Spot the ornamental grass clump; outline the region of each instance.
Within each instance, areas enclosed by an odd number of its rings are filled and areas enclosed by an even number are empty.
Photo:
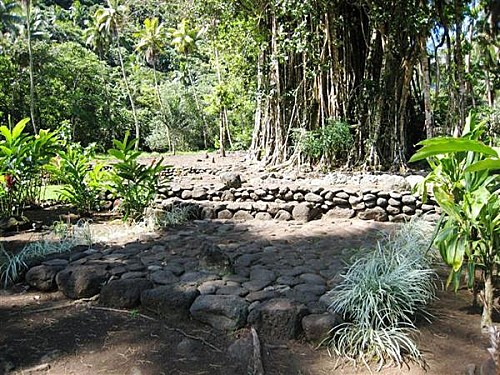
[[[25,245],[19,252],[15,253],[6,250],[2,242],[0,242],[0,281],[5,288],[19,280],[32,263],[43,259],[50,255],[64,253],[71,251],[76,245],[85,245],[90,247],[93,242],[91,229],[88,222],[81,220],[75,225],[60,223],[55,223],[51,235],[38,241],[31,242]]]
[[[432,237],[432,230],[427,223],[420,221],[413,221],[402,226],[399,231],[380,240],[375,248],[356,260],[343,275],[343,281],[330,292],[331,300],[330,310],[342,316],[346,322],[334,328],[328,341],[331,352],[340,357],[363,363],[369,367],[376,361],[379,370],[385,365],[401,365],[405,359],[413,360],[423,366],[424,362],[414,338],[418,332],[415,323],[418,316],[429,320],[431,316],[426,307],[435,297],[436,272],[431,268],[431,253],[428,248]]]

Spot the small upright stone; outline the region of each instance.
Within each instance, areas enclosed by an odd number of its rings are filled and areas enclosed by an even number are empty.
[[[240,188],[242,184],[241,177],[238,173],[231,172],[227,172],[220,175],[221,180],[227,188]]]
[[[234,272],[232,260],[230,258],[221,248],[216,245],[208,243],[203,243],[200,250],[199,261],[200,268],[204,270],[209,271],[215,272],[219,274],[228,274]]]

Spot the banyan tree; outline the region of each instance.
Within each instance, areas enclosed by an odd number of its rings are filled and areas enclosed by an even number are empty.
[[[275,165],[294,161],[301,151],[293,140],[298,131],[320,129],[332,118],[349,123],[356,143],[349,154],[349,162],[371,168],[404,168],[416,142],[433,134],[433,122],[431,116],[428,42],[433,28],[439,27],[440,36],[450,38],[451,28],[455,30],[448,51],[451,62],[447,65],[449,81],[450,111],[455,114],[455,122],[459,125],[465,115],[464,106],[464,58],[461,29],[465,16],[466,2],[458,0],[451,1],[347,0],[276,0],[245,2],[247,11],[251,10],[258,23],[263,42],[258,60],[257,77],[258,87],[257,106],[251,150],[253,157]]]

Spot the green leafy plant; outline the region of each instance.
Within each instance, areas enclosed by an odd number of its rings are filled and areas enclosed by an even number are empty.
[[[108,173],[104,170],[102,163],[94,163],[94,148],[92,145],[83,149],[79,144],[68,144],[66,150],[62,150],[57,153],[58,157],[48,166],[48,170],[64,185],[59,191],[60,197],[74,206],[82,214],[88,214],[99,209],[100,201],[100,194],[106,189],[108,177]]]
[[[322,160],[328,165],[332,165],[337,161],[347,159],[347,154],[353,143],[353,138],[350,132],[350,128],[348,124],[344,122],[329,119],[327,125],[323,128],[317,130],[304,132],[298,139],[299,145],[303,154],[309,162],[316,163]]]
[[[189,221],[194,217],[194,210],[195,210],[192,206],[186,205],[181,206],[177,205],[173,205],[167,210],[147,210],[143,218],[143,221],[146,227],[152,230],[160,229],[169,226],[180,225]]]
[[[459,287],[462,273],[468,274],[468,285],[472,288],[476,283],[476,269],[482,270],[484,289],[482,296],[483,310],[481,325],[484,330],[491,325],[491,314],[493,303],[493,277],[498,266],[500,253],[500,222],[499,175],[494,171],[500,168],[499,160],[500,149],[488,146],[481,139],[488,141],[486,137],[486,123],[477,121],[475,115],[470,114],[460,138],[438,137],[420,142],[421,148],[410,160],[410,162],[426,159],[432,169],[418,188],[425,199],[427,192],[427,186],[431,185],[435,200],[443,210],[444,214],[435,242],[445,263],[451,267],[447,285],[453,284],[455,290]]]
[[[35,136],[27,134],[24,130],[29,119],[27,118],[18,122],[14,127],[0,126],[0,133],[3,139],[0,139],[0,173],[1,177],[0,182],[1,217],[7,217],[13,214],[19,215],[24,205],[38,203],[41,192],[44,169],[55,155],[60,143],[57,132],[42,130]]]
[[[376,248],[357,259],[342,276],[344,280],[329,293],[332,302],[329,309],[343,317],[346,321],[333,329],[327,342],[331,351],[338,356],[361,362],[369,367],[371,362],[378,361],[379,369],[386,364],[393,363],[399,365],[404,361],[404,356],[423,365],[423,358],[413,338],[417,331],[415,323],[416,316],[431,317],[425,307],[435,298],[435,271],[430,267],[429,246],[429,225],[416,220],[404,225],[402,230],[378,242]]]
[[[138,160],[140,152],[134,150],[137,139],[128,140],[129,134],[127,131],[123,141],[113,140],[114,147],[107,152],[116,159],[110,174],[110,187],[116,197],[120,199],[119,210],[124,214],[124,220],[129,218],[138,219],[143,215],[144,209],[150,205],[158,189],[160,181],[160,174],[167,167],[162,165],[163,159],[154,160],[148,165],[141,164]]]
[[[79,221],[77,224],[73,225],[62,222],[55,223],[50,235],[39,241],[31,242],[24,246],[21,251],[15,254],[5,249],[3,243],[0,243],[0,280],[3,284],[4,288],[17,281],[32,263],[43,259],[52,254],[57,254],[67,252],[77,245],[86,245],[90,247],[92,244],[92,236],[90,227],[88,221]]]

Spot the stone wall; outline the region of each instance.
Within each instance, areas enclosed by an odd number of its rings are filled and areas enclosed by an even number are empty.
[[[240,220],[261,219],[294,220],[307,221],[323,218],[351,218],[355,217],[366,220],[402,222],[408,220],[413,216],[420,216],[433,221],[439,217],[440,211],[432,199],[423,204],[419,196],[408,191],[382,190],[378,188],[358,188],[292,187],[284,185],[278,186],[257,187],[245,186],[236,188],[224,186],[174,186],[161,188],[155,205],[162,209],[169,209],[174,205],[184,205],[188,204],[199,209],[200,217],[206,219],[229,219]]]

